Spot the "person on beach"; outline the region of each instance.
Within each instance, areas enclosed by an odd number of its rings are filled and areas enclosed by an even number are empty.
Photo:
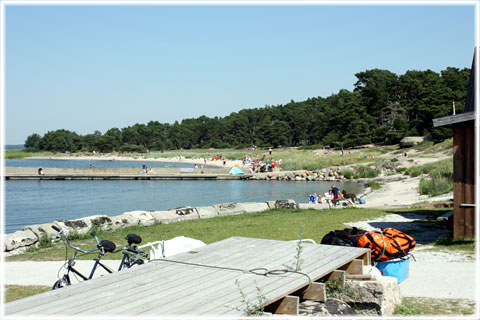
[[[38,174],[40,175],[44,175],[43,169],[41,166],[38,170]]]
[[[333,195],[333,199],[338,199],[340,198],[339,193],[339,189],[333,184],[331,187],[331,191]]]
[[[273,154],[272,153],[272,149],[270,147],[269,149],[269,155]]]

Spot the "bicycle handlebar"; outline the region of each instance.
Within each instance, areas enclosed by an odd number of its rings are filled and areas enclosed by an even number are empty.
[[[88,254],[100,249],[101,248],[97,246],[96,248],[87,251],[80,248],[71,244],[68,238],[68,234],[64,231],[58,227],[54,225],[52,225],[52,227],[55,231],[59,232],[58,233],[57,237],[63,236],[65,240],[67,245],[73,249],[77,251],[81,252],[85,254]],[[98,245],[100,245],[100,243],[98,240],[98,239],[95,234],[91,233],[91,234],[96,240]]]

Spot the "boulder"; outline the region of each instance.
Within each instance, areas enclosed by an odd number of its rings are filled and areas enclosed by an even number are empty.
[[[354,303],[357,309],[364,309],[366,314],[372,314],[384,316],[391,316],[393,313],[397,305],[401,303],[401,298],[399,286],[396,278],[392,277],[383,276],[378,278],[374,281],[347,281],[348,285],[352,287],[358,293],[353,297],[344,297],[342,300],[351,305]]]
[[[421,137],[421,136],[419,137],[405,137],[399,142],[399,146],[402,148],[412,147],[412,146],[423,142],[427,140],[425,137]]]
[[[270,209],[276,209],[280,208],[287,209],[298,209],[298,204],[293,200],[276,200],[272,201],[268,201],[267,204]]]
[[[4,236],[4,240],[5,246],[4,251],[11,251],[19,248],[28,246],[32,245],[37,242],[39,238],[33,231],[29,230],[21,230]]]

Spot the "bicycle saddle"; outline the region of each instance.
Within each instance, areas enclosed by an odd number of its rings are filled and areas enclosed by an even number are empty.
[[[99,247],[103,247],[106,252],[113,252],[115,250],[116,246],[114,243],[108,240],[101,240],[100,243]]]
[[[125,239],[127,240],[129,245],[133,244],[132,243],[136,244],[140,244],[142,242],[142,238],[138,235],[134,234],[128,234]]]

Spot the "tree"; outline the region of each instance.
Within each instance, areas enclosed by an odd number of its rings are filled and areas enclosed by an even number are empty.
[[[29,136],[28,136],[24,144],[24,147],[28,149],[35,150],[39,150],[40,147],[39,146],[41,138],[42,137],[38,134],[35,133]]]

